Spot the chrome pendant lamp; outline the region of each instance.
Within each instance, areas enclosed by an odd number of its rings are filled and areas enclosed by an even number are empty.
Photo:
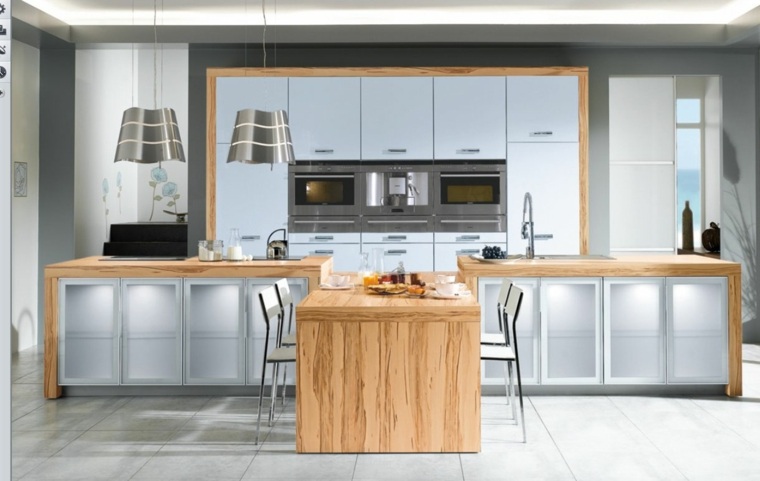
[[[124,111],[114,162],[127,161],[146,164],[155,163],[171,160],[186,161],[175,112],[172,108],[157,108],[157,63],[156,59],[157,51],[157,27],[156,23],[157,9],[157,4],[154,0],[154,14],[153,23],[154,37],[153,66],[154,84],[153,82],[154,109],[148,109],[133,107]]]
[[[239,162],[253,164],[268,164],[272,165],[281,163],[294,164],[295,160],[287,114],[284,110],[266,111],[254,109],[245,109],[237,112],[227,162]],[[264,71],[266,68],[266,32],[267,26],[265,0],[262,0],[263,30],[263,37],[262,42]]]

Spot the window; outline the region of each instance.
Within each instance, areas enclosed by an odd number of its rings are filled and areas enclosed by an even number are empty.
[[[702,98],[676,98],[676,169],[677,187],[677,218],[678,248],[683,247],[683,214],[687,200],[692,211],[694,248],[701,248],[702,188],[703,142],[704,135],[703,106]]]

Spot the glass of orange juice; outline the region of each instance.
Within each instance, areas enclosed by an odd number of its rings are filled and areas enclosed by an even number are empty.
[[[363,278],[363,284],[365,288],[370,285],[375,285],[379,283],[377,274],[373,273],[366,273]]]

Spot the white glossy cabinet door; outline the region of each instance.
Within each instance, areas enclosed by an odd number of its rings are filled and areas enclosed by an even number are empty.
[[[122,297],[121,327],[122,333],[122,384],[143,384],[182,385],[182,288],[180,279],[123,279],[121,287]]]
[[[669,315],[667,327],[668,341],[668,368],[667,379],[668,383],[692,383],[705,384],[710,383],[725,384],[728,378],[727,297],[727,279],[723,277],[708,277],[704,278],[667,278],[667,302]]]
[[[602,365],[601,278],[543,278],[541,282],[541,323],[542,369],[541,384],[596,384],[602,382]]]
[[[383,249],[383,255],[384,271],[389,272],[399,266],[399,262],[403,262],[403,265],[406,272],[428,272],[434,270],[434,252],[433,243],[416,244],[414,243],[363,243],[362,246],[363,251],[372,253],[373,248],[379,248]],[[358,268],[358,257],[357,260],[357,265],[354,269]]]
[[[606,384],[665,384],[665,278],[604,278],[604,378]]]
[[[579,142],[578,101],[579,96],[578,77],[572,76],[509,76],[507,80],[507,138],[509,142]]]
[[[524,198],[525,192],[530,192],[532,197],[535,240],[535,254],[580,254],[580,244],[579,154],[577,143],[510,143],[508,147],[507,166],[507,209],[508,253],[513,254],[521,254],[525,252],[528,241],[521,238]]]
[[[356,273],[360,263],[361,244],[357,243],[344,244],[336,243],[326,243],[324,244],[289,244],[289,253],[294,256],[329,256],[333,257],[333,271],[338,272],[345,272]]]
[[[247,164],[237,162],[227,163],[227,153],[229,148],[227,144],[217,145],[216,203],[216,238],[224,241],[226,249],[230,236],[230,228],[239,227],[242,238],[243,255],[266,256],[266,239],[274,229],[287,228],[288,216],[288,198],[287,165],[281,164],[275,166]]]
[[[610,78],[609,83],[609,145],[611,162],[673,162],[675,158],[675,86],[673,77],[630,77],[628,78]]]
[[[433,155],[433,82],[431,77],[363,77],[361,81],[361,120],[362,160],[371,161],[420,160],[430,160]]]
[[[246,383],[250,385],[260,385],[265,356],[264,352],[266,337],[266,324],[263,314],[259,294],[264,288],[274,285],[280,278],[248,278],[247,283],[248,300],[247,355],[247,370]],[[288,278],[288,282],[295,306],[308,294],[308,278]],[[283,323],[284,333],[296,331],[296,312],[293,313],[292,324],[288,325],[289,308],[287,306]],[[277,324],[273,322],[270,326],[270,334],[267,349],[268,353],[275,348]],[[295,364],[287,365],[287,384],[294,385],[295,373]],[[271,385],[272,367],[268,365],[265,372],[266,385]],[[282,368],[280,372],[282,377]]]
[[[539,280],[535,278],[512,278],[511,281],[524,292],[523,298],[517,320],[517,342],[522,380],[523,384],[539,384],[539,353],[540,329]],[[497,297],[503,278],[480,277],[478,288],[479,302],[481,306],[481,317],[482,333],[499,333],[497,306]],[[488,361],[484,361],[481,369],[483,385],[504,385],[504,363]]]
[[[60,385],[88,384],[115,385],[119,384],[119,353],[118,332],[119,296],[119,279],[61,279],[59,283],[59,350],[58,377]]]
[[[295,156],[298,161],[313,160],[360,160],[360,77],[294,77],[289,79],[289,121]]]
[[[245,384],[245,292],[243,279],[186,279],[184,291],[185,333],[185,361],[184,370],[185,384]]]
[[[675,254],[676,225],[675,198],[675,179],[672,165],[629,165],[613,164],[610,168],[610,247],[613,254],[631,252],[658,253]]]
[[[504,159],[506,155],[506,81],[504,77],[435,77],[433,81],[434,85],[434,154],[436,160],[455,160]]]
[[[216,125],[217,135],[216,143],[224,143],[228,144],[231,142],[237,111],[245,109],[255,109],[268,111],[279,110],[288,110],[288,78],[284,77],[217,77]]]

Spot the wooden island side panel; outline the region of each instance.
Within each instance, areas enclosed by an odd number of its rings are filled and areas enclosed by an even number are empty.
[[[372,308],[361,310],[350,302],[341,302],[332,294],[317,292],[326,300],[332,298],[339,302],[331,308],[310,308],[300,305],[297,324],[298,348],[296,395],[296,448],[298,452],[329,453],[366,452],[478,452],[480,448],[480,316],[477,304],[459,308],[451,304],[448,317],[439,309],[426,310],[424,305],[389,306],[389,310]]]

